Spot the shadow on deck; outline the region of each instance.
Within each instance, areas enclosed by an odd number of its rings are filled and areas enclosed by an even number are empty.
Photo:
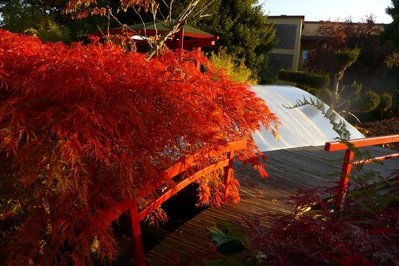
[[[322,147],[304,147],[266,152],[267,159],[266,164],[266,169],[269,175],[269,179],[263,179],[256,171],[249,167],[245,170],[239,162],[234,164],[235,174],[241,185],[240,191],[241,201],[237,204],[227,204],[218,208],[210,207],[200,212],[179,227],[153,248],[146,255],[148,265],[185,265],[190,262],[197,261],[202,258],[212,259],[219,256],[212,251],[212,243],[208,236],[208,228],[213,226],[219,221],[232,221],[244,216],[249,216],[259,214],[270,214],[290,212],[291,208],[285,201],[299,189],[311,188],[321,186],[332,186],[338,183],[343,157],[343,152],[328,153],[324,151]],[[399,168],[397,160],[389,160],[381,164],[367,165],[367,169],[380,171],[383,176],[389,176],[392,171]],[[387,150],[379,147],[371,147],[366,149],[373,156],[387,155]],[[261,223],[267,227],[270,222],[266,219]]]

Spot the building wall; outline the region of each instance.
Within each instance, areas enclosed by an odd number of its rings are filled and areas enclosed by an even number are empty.
[[[270,52],[268,61],[270,73],[272,76],[276,76],[281,68],[297,70],[298,69],[301,56],[300,45],[302,30],[304,23],[304,16],[269,16],[268,20],[275,25],[276,31],[276,36],[277,40],[276,47]]]
[[[320,27],[321,23],[322,22],[316,22],[310,21],[312,22],[305,21],[304,24],[300,42],[301,42],[300,52],[301,56],[300,63],[300,67],[298,68],[301,68],[303,63],[308,57],[309,50],[313,48],[315,44],[319,41],[320,37],[320,35],[318,31]]]

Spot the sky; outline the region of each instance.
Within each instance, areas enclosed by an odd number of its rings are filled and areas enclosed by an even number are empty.
[[[260,0],[259,3],[263,3],[263,9],[267,15],[271,16],[286,15],[305,15],[305,21],[313,21],[328,20],[335,21],[339,20],[342,21],[351,18],[353,22],[360,22],[368,15],[373,14],[375,18],[376,23],[392,23],[392,18],[388,15],[385,12],[386,7],[390,6],[392,2],[391,0]]]

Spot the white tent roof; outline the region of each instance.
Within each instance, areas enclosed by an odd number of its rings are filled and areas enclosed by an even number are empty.
[[[263,128],[259,131],[253,134],[256,143],[261,151],[266,151],[307,146],[320,146],[325,144],[325,142],[336,140],[339,136],[334,130],[329,120],[316,108],[312,106],[305,106],[293,109],[288,109],[284,107],[293,106],[297,100],[310,99],[310,98],[317,99],[313,95],[301,89],[290,86],[264,85],[256,85],[252,87],[259,97],[264,100],[271,111],[280,119],[281,125],[279,130],[280,136],[279,140],[273,137],[270,131],[267,131]],[[362,134],[345,120],[341,116],[337,115],[337,121],[341,119],[346,122],[346,127],[351,135],[351,139],[364,138]]]

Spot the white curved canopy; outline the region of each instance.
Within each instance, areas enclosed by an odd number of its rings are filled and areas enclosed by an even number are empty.
[[[329,120],[316,108],[312,106],[305,106],[293,109],[288,109],[284,107],[293,106],[297,100],[310,99],[310,98],[317,99],[313,95],[301,89],[290,86],[266,85],[256,85],[252,87],[258,96],[264,100],[271,111],[280,119],[281,125],[279,130],[280,136],[279,140],[273,137],[269,129],[267,132],[264,128],[253,134],[254,139],[261,151],[266,151],[307,146],[320,146],[325,144],[325,142],[336,140],[339,136],[334,130]],[[341,118],[346,124],[346,128],[350,133],[351,139],[364,138],[362,134],[348,122],[343,118],[337,114],[336,123]]]

